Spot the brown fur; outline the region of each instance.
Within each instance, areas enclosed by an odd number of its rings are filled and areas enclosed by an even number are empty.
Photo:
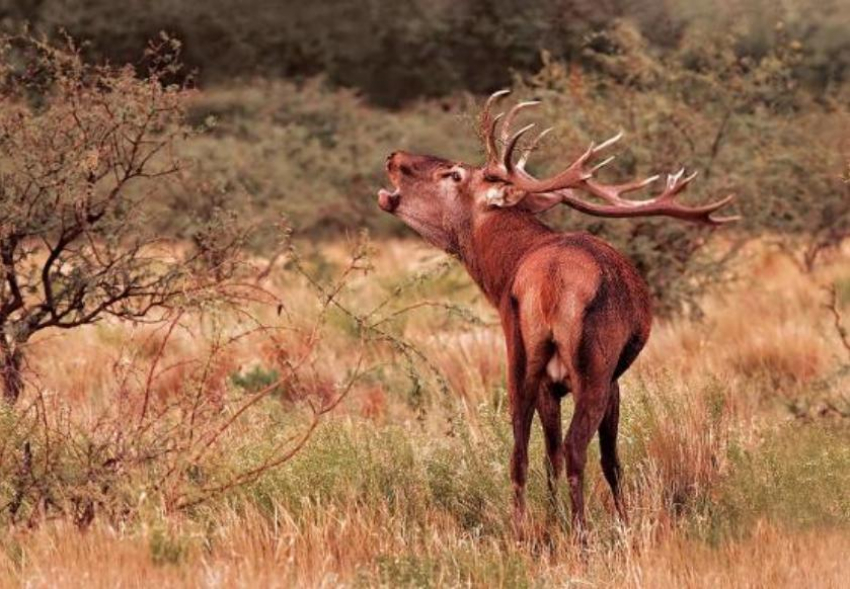
[[[613,494],[618,514],[626,518],[620,491],[620,467],[616,445],[620,398],[617,379],[630,366],[648,339],[651,321],[650,300],[646,285],[628,260],[603,241],[583,233],[561,233],[551,230],[530,212],[519,207],[500,208],[489,205],[486,195],[494,186],[481,169],[433,157],[396,153],[388,158],[388,174],[397,190],[392,194],[382,190],[379,200],[382,209],[397,215],[430,242],[457,256],[491,303],[498,309],[505,335],[508,359],[508,382],[514,441],[510,472],[514,490],[516,528],[523,529],[530,429],[535,409],[544,428],[549,485],[554,497],[560,475],[566,467],[575,529],[580,532],[584,526],[583,476],[589,443],[595,432],[599,431],[602,468]],[[566,434],[562,439],[560,399],[572,391],[576,410]]]

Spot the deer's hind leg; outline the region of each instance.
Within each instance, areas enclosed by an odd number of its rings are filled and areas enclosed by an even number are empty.
[[[574,392],[575,404],[574,414],[565,439],[566,467],[571,502],[573,527],[574,532],[583,540],[585,528],[584,477],[588,447],[593,436],[599,428],[608,408],[608,400],[610,389],[610,377],[606,375],[598,377],[586,377],[580,380]]]
[[[541,387],[537,400],[537,410],[543,430],[546,453],[545,465],[551,505],[553,509],[557,507],[557,485],[564,468],[564,450],[561,417],[561,402],[557,390],[557,385],[547,381]]]
[[[610,387],[610,394],[606,411],[599,428],[599,438],[602,470],[612,492],[615,508],[618,516],[623,523],[627,522],[626,510],[622,498],[620,481],[622,472],[617,447],[618,428],[619,422],[620,394],[618,382],[614,381]]]

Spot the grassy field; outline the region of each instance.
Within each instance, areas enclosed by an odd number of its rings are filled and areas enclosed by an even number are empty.
[[[0,446],[0,587],[150,586],[393,587],[844,587],[850,577],[850,124],[849,0],[713,0],[701,7],[680,0],[580,3],[557,0],[470,0],[399,5],[385,0],[268,3],[230,0],[111,3],[75,0],[13,1],[1,9],[0,84]],[[565,484],[555,502],[548,496],[541,431],[532,433],[528,537],[514,538],[508,465],[511,448],[503,335],[496,315],[457,262],[429,248],[375,202],[389,152],[400,150],[481,162],[477,117],[487,93],[510,86],[513,100],[541,100],[522,120],[556,128],[533,153],[530,174],[549,176],[594,142],[624,131],[615,162],[598,177],[613,184],[685,168],[701,174],[682,202],[704,203],[734,192],[737,223],[716,232],[669,220],[602,221],[559,206],[544,215],[553,229],[589,231],[629,257],[650,286],[657,318],[648,347],[624,378],[620,437],[629,524],[617,522],[594,442],[587,475],[589,539],[585,551],[574,541]]]
[[[266,298],[238,309],[214,309],[204,316],[182,318],[172,329],[106,323],[40,338],[30,350],[32,382],[19,414],[3,414],[4,439],[35,430],[31,472],[42,462],[63,465],[54,478],[30,476],[46,489],[40,502],[24,500],[17,522],[0,536],[0,586],[425,586],[840,587],[850,578],[850,399],[847,392],[847,355],[834,326],[823,285],[836,285],[838,306],[850,324],[850,251],[835,253],[815,275],[804,275],[785,257],[756,242],[737,258],[738,281],[704,301],[705,319],[657,322],[648,347],[625,379],[621,437],[630,525],[617,525],[594,443],[587,480],[591,541],[584,555],[570,539],[566,488],[554,510],[547,501],[541,434],[534,425],[529,496],[533,534],[519,545],[511,533],[508,461],[511,439],[507,416],[502,335],[496,318],[458,265],[414,242],[381,241],[351,265],[346,243],[302,247],[299,263],[281,263],[256,286]],[[208,446],[176,445],[105,474],[85,467],[131,433],[141,390],[154,411],[195,395],[195,406],[211,407],[200,433],[222,430]],[[90,517],[55,516],[51,504],[75,503],[89,496]],[[231,485],[241,472],[267,464],[267,456],[282,456],[281,464]],[[336,408],[313,420],[309,401],[323,405],[345,394]],[[14,480],[2,483],[3,502],[16,494]],[[152,437],[171,435],[155,422]],[[6,442],[4,457],[16,455]]]

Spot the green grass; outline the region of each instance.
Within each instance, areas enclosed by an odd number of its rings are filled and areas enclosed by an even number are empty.
[[[754,450],[733,450],[731,470],[717,490],[713,508],[715,523],[733,532],[748,530],[757,520],[766,519],[785,525],[804,527],[850,525],[850,441],[850,423],[828,422],[821,423],[789,423],[776,427]]]
[[[850,276],[836,278],[834,285],[836,290],[837,300],[840,307],[847,307],[850,303]]]
[[[684,439],[689,424],[675,419],[693,399],[669,397],[660,403],[656,397],[637,392],[625,399],[621,438],[627,488],[632,493],[642,493],[640,474],[653,464],[665,479],[664,500],[685,527],[705,528],[704,519],[709,517],[708,531],[715,535],[746,533],[758,521],[766,518],[778,524],[804,527],[850,525],[850,495],[843,491],[850,488],[850,427],[847,423],[791,422],[776,427],[759,442],[746,448],[736,436],[720,394],[712,386],[702,393],[705,431],[700,438]],[[474,438],[458,416],[441,437],[421,425],[382,425],[353,418],[328,421],[305,449],[288,464],[238,493],[241,501],[257,505],[276,506],[311,519],[314,510],[354,503],[401,518],[413,528],[426,527],[436,509],[474,538],[499,538],[510,531],[510,489],[507,469],[512,441],[506,413],[482,407],[479,438]],[[537,423],[533,429],[528,494],[531,514],[542,520],[549,511],[541,437]],[[664,449],[689,444],[703,444],[706,452],[714,452],[702,467],[686,463],[692,458],[686,453],[663,458]],[[386,574],[405,576],[431,564],[413,559],[385,564]],[[593,498],[589,502],[591,523],[602,531],[611,524],[610,517]],[[595,440],[588,461],[588,486],[601,479]],[[562,484],[561,512],[569,514],[566,487]]]

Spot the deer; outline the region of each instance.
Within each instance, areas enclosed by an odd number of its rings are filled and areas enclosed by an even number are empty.
[[[492,116],[493,105],[511,92],[505,89],[491,95],[480,113],[480,131],[487,159],[481,167],[430,155],[393,152],[386,159],[386,172],[394,190],[379,189],[378,208],[395,216],[434,246],[459,259],[487,299],[498,312],[506,343],[508,404],[513,436],[509,471],[513,490],[513,526],[520,538],[526,522],[525,488],[528,474],[528,446],[535,410],[543,428],[549,498],[556,500],[557,486],[565,468],[570,498],[572,530],[582,536],[586,526],[583,482],[589,444],[598,431],[602,471],[612,493],[616,515],[624,524],[628,520],[621,489],[622,470],[617,448],[620,407],[619,380],[647,343],[653,318],[649,289],[632,263],[605,241],[583,232],[558,232],[537,217],[560,203],[591,216],[613,218],[664,216],[708,226],[721,226],[738,218],[714,215],[733,200],[734,194],[702,206],[687,207],[676,199],[697,175],[684,176],[684,169],[668,176],[663,190],[655,197],[637,201],[623,196],[655,183],[659,176],[617,184],[603,184],[595,174],[614,157],[595,163],[602,153],[622,138],[623,132],[597,145],[592,143],[576,160],[552,176],[537,178],[526,167],[529,156],[553,127],[520,144],[534,124],[511,130],[519,113],[541,103],[537,100],[518,102],[505,112]],[[566,433],[562,435],[561,400],[569,394],[573,396],[574,412]],[[596,200],[579,197],[578,192],[586,193]]]

